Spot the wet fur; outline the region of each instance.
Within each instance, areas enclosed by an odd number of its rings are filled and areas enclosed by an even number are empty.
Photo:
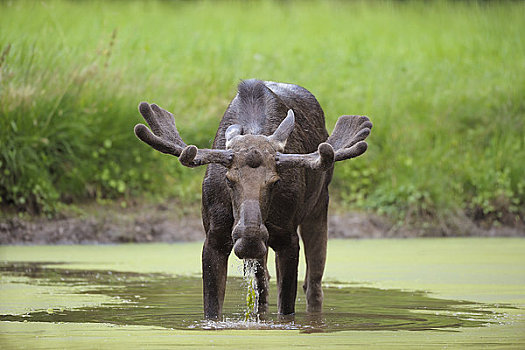
[[[309,311],[320,311],[322,300],[321,280],[326,256],[326,218],[328,203],[328,185],[332,176],[333,166],[327,171],[317,171],[301,168],[287,169],[279,172],[281,179],[273,193],[267,218],[264,223],[269,233],[268,245],[276,252],[278,291],[278,309],[281,314],[294,314],[297,280],[297,265],[299,256],[298,233],[299,227],[304,242],[311,282],[305,281],[305,291],[307,295]],[[253,80],[240,82],[237,94],[227,109],[220,123],[213,145],[217,149],[225,149],[225,131],[232,124],[241,124],[243,134],[271,136],[285,117],[289,109],[293,109],[295,116],[295,127],[287,141],[284,153],[295,153],[302,154],[315,152],[319,144],[327,140],[328,136],[325,126],[324,114],[318,102],[312,94],[300,86]],[[203,251],[204,310],[207,318],[219,317],[222,309],[227,269],[227,259],[233,248],[232,233],[234,218],[231,200],[225,177],[226,168],[216,164],[209,164],[202,186],[202,215],[206,236]],[[267,310],[267,273],[265,268],[258,272],[258,279],[261,296],[259,310]],[[266,260],[261,258],[260,264],[266,267]]]

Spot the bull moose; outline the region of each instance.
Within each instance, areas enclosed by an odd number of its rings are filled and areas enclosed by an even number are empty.
[[[371,132],[372,124],[366,116],[340,116],[332,134],[328,135],[323,111],[315,97],[307,90],[297,85],[247,79],[239,84],[237,93],[222,117],[211,149],[200,149],[184,142],[177,131],[173,115],[155,104],[140,103],[139,110],[151,129],[142,124],[136,125],[134,131],[138,138],[160,152],[176,156],[182,164],[188,167],[195,167],[209,164],[202,185],[202,220],[206,235],[202,253],[202,267],[204,314],[207,319],[216,319],[221,315],[227,275],[227,260],[232,250],[241,259],[256,259],[259,266],[255,275],[259,295],[258,310],[263,313],[268,311],[268,283],[267,260],[268,246],[275,251],[279,314],[286,315],[295,313],[299,251],[299,234],[303,241],[307,267],[303,288],[306,294],[307,312],[316,313],[322,311],[323,293],[321,284],[325,265],[327,245],[327,212],[329,199],[328,186],[332,177],[335,162],[357,157],[366,151],[368,145],[364,140]]]

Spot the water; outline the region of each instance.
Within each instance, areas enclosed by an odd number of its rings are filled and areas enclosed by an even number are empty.
[[[257,283],[255,275],[259,266],[257,260],[248,259],[243,260],[243,281],[242,285],[246,291],[246,305],[244,322],[251,323],[256,323],[260,321],[259,316],[258,310],[259,302],[259,292],[257,287]]]
[[[419,331],[445,329],[449,330],[473,327],[482,327],[499,322],[505,318],[504,305],[498,305],[498,312],[493,311],[495,305],[464,301],[435,298],[422,291],[409,291],[358,286],[348,283],[329,282],[324,285],[325,300],[323,315],[306,315],[304,296],[299,288],[295,317],[284,318],[276,314],[275,298],[276,286],[270,283],[270,312],[261,319],[257,314],[257,295],[253,289],[256,265],[252,262],[245,263],[245,279],[228,277],[223,320],[211,322],[203,320],[202,301],[202,282],[200,276],[176,276],[158,273],[137,273],[106,270],[76,270],[63,268],[57,263],[2,262],[0,266],[0,277],[13,283],[22,283],[43,286],[64,294],[63,298],[79,295],[106,296],[106,301],[100,304],[65,308],[46,307],[21,314],[0,314],[0,321],[67,323],[96,323],[120,325],[151,326],[180,330],[233,329],[262,329],[299,330],[305,333],[332,332],[353,330],[358,331],[400,330]]]
[[[235,270],[242,262],[231,256],[229,273],[240,278],[229,278],[226,294],[225,318],[216,323],[203,321],[200,264],[201,243],[45,246],[0,246],[0,349],[164,349],[171,348],[270,349],[294,347],[332,349],[436,349],[451,348],[492,349],[525,349],[525,238],[459,238],[441,239],[329,240],[325,279],[325,313],[316,319],[305,314],[304,295],[299,288],[295,319],[280,319],[276,312],[275,268],[273,263],[268,264],[271,278],[269,315],[258,322],[244,322],[246,307],[246,289],[242,285],[242,268]],[[300,280],[304,276],[306,267],[302,258],[299,262]],[[274,256],[271,250],[268,261],[273,262]]]

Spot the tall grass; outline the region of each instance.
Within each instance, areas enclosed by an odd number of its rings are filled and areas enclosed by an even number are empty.
[[[375,122],[366,156],[337,165],[332,191],[340,205],[378,211],[398,220],[439,217],[458,210],[478,219],[515,220],[525,207],[525,15],[524,2],[314,2],[72,2],[0,2],[0,50],[9,48],[1,67],[0,100],[0,192],[3,203],[17,208],[53,213],[58,203],[93,198],[120,198],[141,196],[148,193],[163,197],[174,196],[193,203],[199,199],[201,170],[182,169],[176,160],[153,152],[134,138],[131,127],[140,119],[136,109],[139,100],[154,102],[174,112],[180,133],[187,142],[207,147],[240,79],[253,78],[297,83],[315,93],[325,111],[329,131],[341,114],[366,114]]]

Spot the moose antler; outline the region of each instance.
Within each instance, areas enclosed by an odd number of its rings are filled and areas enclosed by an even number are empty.
[[[145,102],[141,102],[139,105],[139,111],[144,118],[151,129],[151,131],[143,124],[137,124],[134,129],[136,136],[141,140],[160,152],[173,155],[178,157],[187,145],[181,138],[175,125],[175,121],[173,115],[169,112],[161,108],[155,104],[149,104]]]
[[[139,111],[144,118],[151,129],[150,131],[144,124],[137,124],[134,129],[135,134],[139,139],[158,151],[178,157],[182,164],[189,167],[194,167],[211,163],[218,163],[227,166],[230,164],[233,158],[233,153],[230,151],[214,149],[200,149],[192,145],[188,146],[181,138],[176,127],[173,115],[155,104],[149,104],[142,101],[139,105]]]
[[[276,157],[277,165],[284,168],[297,167],[303,167],[316,170],[327,170],[332,166],[335,161],[340,161],[356,157],[364,153],[367,148],[367,144],[364,140],[371,132],[372,124],[367,116],[350,116],[346,115],[339,118],[332,134],[327,140],[319,145],[317,151],[309,154],[287,154],[277,153]]]
[[[339,118],[332,133],[326,142],[333,146],[335,153],[335,161],[339,161],[356,157],[364,153],[367,149],[368,144],[364,141],[371,132],[372,124],[368,117],[364,116],[356,116],[344,115]]]
[[[293,168],[302,167],[317,170],[328,170],[333,165],[335,157],[334,150],[330,144],[323,142],[318,147],[318,151],[307,154],[288,154],[276,153],[276,164],[281,168]]]

